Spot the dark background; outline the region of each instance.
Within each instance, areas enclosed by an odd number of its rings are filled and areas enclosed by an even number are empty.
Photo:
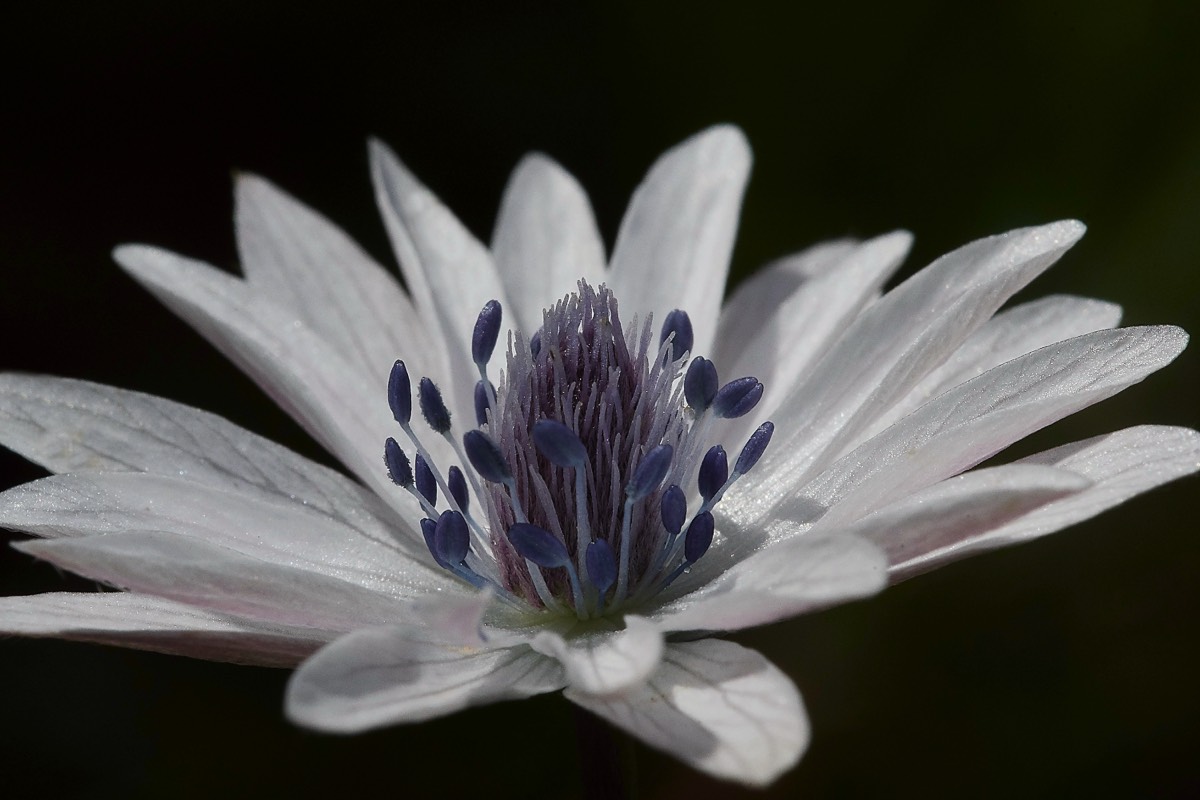
[[[705,125],[728,120],[745,128],[757,157],[734,261],[735,280],[768,259],[825,238],[910,228],[917,236],[911,267],[978,236],[1074,215],[1091,226],[1088,237],[1026,297],[1063,290],[1123,302],[1129,324],[1172,322],[1200,332],[1197,267],[1200,256],[1200,65],[1195,56],[1198,3],[996,3],[918,2],[884,6],[659,3],[391,4],[380,6],[180,2],[43,3],[7,10],[0,35],[4,122],[0,129],[0,367],[77,376],[160,394],[217,412],[319,458],[314,446],[244,378],[110,264],[111,246],[145,240],[232,267],[230,171],[259,171],[338,221],[379,258],[392,263],[367,181],[365,137],[387,140],[476,233],[486,237],[509,168],[530,148],[552,153],[584,182],[610,242],[628,194],[657,153]],[[1041,542],[969,561],[913,581],[872,600],[736,637],[764,652],[799,682],[814,721],[815,740],[803,762],[772,789],[772,797],[1182,797],[1200,793],[1194,750],[1200,735],[1196,621],[1200,607],[1193,482],[1183,482]],[[479,709],[431,723],[342,740],[295,731],[280,714],[285,674],[55,641],[0,641],[0,782],[13,794],[104,797],[325,796],[337,790],[386,796],[573,797],[578,773],[568,703],[555,696]],[[1035,438],[1037,448],[1141,422],[1199,425],[1200,365],[1195,348],[1150,381]],[[732,796],[738,794],[642,747],[639,785],[646,798]],[[0,588],[11,594],[85,585],[3,549]],[[4,487],[39,476],[39,470],[1,453]]]

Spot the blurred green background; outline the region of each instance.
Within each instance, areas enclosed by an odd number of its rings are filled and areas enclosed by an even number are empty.
[[[1070,216],[1086,221],[1090,235],[1024,297],[1067,291],[1123,302],[1130,325],[1169,321],[1200,332],[1200,62],[1195,54],[1200,5],[1193,2],[1050,2],[865,4],[541,3],[330,5],[214,2],[40,3],[6,11],[0,42],[5,121],[0,130],[0,368],[71,375],[148,391],[215,411],[317,458],[316,448],[242,376],[109,263],[111,246],[136,239],[233,267],[230,170],[259,171],[339,222],[379,258],[392,263],[367,180],[365,137],[386,139],[475,232],[486,238],[507,173],[525,150],[542,149],[566,164],[590,191],[610,243],[629,193],[657,153],[705,125],[729,120],[745,128],[757,156],[734,260],[735,280],[766,260],[826,238],[910,228],[917,236],[910,269],[978,236]],[[816,731],[807,757],[765,796],[785,797],[1186,797],[1200,795],[1195,749],[1200,733],[1197,670],[1200,555],[1192,506],[1198,484],[1183,482],[1046,540],[945,568],[867,601],[736,637],[767,654],[799,683]],[[577,766],[568,703],[555,696],[479,709],[427,724],[342,740],[295,731],[280,714],[285,674],[73,644],[0,640],[0,772],[11,797],[367,796],[577,797]],[[1148,383],[1043,432],[1021,452],[1145,421],[1200,426],[1200,359],[1195,348]],[[742,796],[642,747],[638,783],[643,798]],[[0,587],[7,594],[86,586],[3,548]],[[38,477],[40,471],[3,452],[3,486]]]

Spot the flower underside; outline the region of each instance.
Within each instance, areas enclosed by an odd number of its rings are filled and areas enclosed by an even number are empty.
[[[770,440],[774,425],[764,422],[748,440],[731,472],[722,445],[707,446],[716,420],[739,417],[751,411],[763,394],[763,384],[750,376],[720,386],[714,364],[699,356],[686,363],[693,344],[691,321],[683,310],[668,314],[655,347],[652,317],[623,329],[613,292],[579,281],[578,290],[544,311],[542,327],[527,339],[519,332],[509,336],[506,366],[495,386],[486,371],[498,338],[502,313],[498,301],[489,302],[479,314],[472,340],[472,358],[480,373],[474,396],[477,428],[456,439],[451,433],[450,414],[438,388],[426,377],[417,386],[418,405],[428,426],[452,445],[462,465],[441,471],[412,427],[412,387],[404,361],[396,361],[388,386],[393,414],[417,453],[412,463],[394,438],[385,443],[385,460],[391,480],[416,496],[427,516],[420,523],[436,563],[476,587],[491,587],[503,603],[586,619],[634,605],[664,589],[707,551],[715,532],[712,511],[728,487],[758,461]],[[699,504],[689,514],[689,491]],[[472,510],[472,493],[485,508]],[[439,490],[446,509],[438,512]]]

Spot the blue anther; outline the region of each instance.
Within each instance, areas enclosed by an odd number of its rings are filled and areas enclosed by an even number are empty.
[[[713,401],[713,409],[718,417],[730,419],[740,417],[752,410],[757,404],[761,398],[764,390],[763,384],[753,377],[742,377],[729,382],[718,391]]]
[[[689,525],[684,540],[684,558],[687,563],[695,563],[709,549],[714,535],[715,523],[713,515],[707,511],[697,515]]]
[[[718,373],[712,361],[702,357],[697,357],[691,362],[686,373],[684,381],[684,391],[687,402],[696,412],[703,412],[711,405],[719,389]]]
[[[484,380],[481,380],[476,383],[474,391],[474,408],[477,425],[481,426],[487,424],[490,401],[489,397],[494,394],[494,387]]]
[[[728,466],[726,453],[722,445],[714,445],[706,453],[702,461],[698,475],[698,482],[700,493],[706,501],[710,500],[721,490],[728,478]]]
[[[617,577],[617,565],[615,556],[611,547],[606,540],[597,540],[590,544],[585,553],[585,564],[588,578],[595,587],[601,599],[616,581]]]
[[[670,356],[671,361],[677,360],[692,349],[694,341],[693,328],[688,315],[684,310],[676,309],[667,314],[662,327],[660,346],[664,343],[670,335],[674,334],[671,347]]]
[[[495,300],[490,300],[485,304],[478,317],[472,334],[472,357],[475,364],[481,368],[489,361],[496,345],[501,324],[502,314],[501,304]]]
[[[444,561],[438,552],[436,545],[436,521],[429,518],[425,518],[420,521],[421,530],[426,544],[431,554],[439,566],[448,569],[453,569],[452,565]]]
[[[410,423],[412,407],[410,379],[404,361],[397,360],[394,365],[389,376],[388,389],[388,400],[395,420],[402,425],[406,425]]]
[[[535,423],[532,430],[532,437],[535,445],[540,452],[555,465],[566,468],[577,468],[586,464],[588,454],[584,445],[576,433],[563,423],[548,419],[542,419]]]
[[[515,523],[508,531],[508,538],[520,556],[543,568],[555,568],[570,565],[570,558],[565,545],[550,532],[536,525],[529,523]]]
[[[753,468],[762,456],[770,441],[774,430],[773,422],[767,421],[762,424],[749,438],[742,450],[735,464],[734,470],[737,475],[744,475]]]
[[[469,496],[467,483],[464,475],[460,468],[456,466],[451,466],[448,471],[448,487],[450,492],[459,508],[464,514],[468,512],[469,504]]]
[[[666,530],[673,536],[678,535],[684,523],[687,511],[686,498],[682,490],[678,485],[673,484],[662,494],[661,507],[661,519]]]
[[[468,525],[463,515],[455,511],[445,511],[439,517],[436,523],[434,537],[435,552],[444,562],[455,565],[462,563],[469,551],[470,537]]]
[[[625,488],[626,497],[632,501],[638,501],[649,495],[657,488],[664,478],[670,466],[673,455],[673,448],[668,443],[657,446],[648,452],[642,459]]]
[[[384,460],[390,479],[399,486],[407,488],[413,485],[413,474],[409,460],[394,438],[389,437],[385,442],[384,455]]]
[[[450,413],[443,400],[440,391],[432,381],[427,377],[420,380],[418,391],[418,398],[421,411],[428,425],[437,433],[443,434],[451,430]]]
[[[535,358],[539,355],[542,345],[541,336],[541,332],[539,331],[534,333],[530,340],[530,347],[531,355]]]
[[[438,493],[436,478],[422,455],[418,452],[415,457],[415,482],[418,491],[431,506],[436,505]]]
[[[499,447],[489,436],[478,430],[467,431],[463,438],[463,443],[468,458],[476,472],[486,480],[495,483],[506,483],[512,480],[512,473]]]

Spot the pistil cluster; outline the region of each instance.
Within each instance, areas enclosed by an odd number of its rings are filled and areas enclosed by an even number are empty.
[[[716,422],[750,413],[764,393],[762,383],[748,376],[720,385],[714,363],[702,357],[690,358],[694,340],[691,320],[681,309],[668,313],[655,346],[651,318],[623,329],[611,290],[579,282],[578,290],[543,312],[543,326],[529,338],[510,333],[506,363],[497,387],[487,370],[499,337],[503,309],[493,300],[480,311],[471,340],[472,359],[479,373],[473,400],[476,427],[457,438],[452,434],[451,415],[438,387],[428,378],[420,379],[416,393],[421,414],[430,429],[447,440],[461,463],[441,471],[412,427],[412,382],[403,360],[394,363],[387,392],[391,411],[416,452],[412,461],[393,437],[385,441],[385,463],[392,481],[416,497],[425,514],[420,526],[434,560],[474,587],[490,586],[501,601],[521,609],[568,614],[583,619],[618,612],[663,590],[706,553],[715,535],[713,509],[729,487],[756,464],[771,439],[773,423],[765,422],[749,437],[731,471],[724,446],[710,443]]]

